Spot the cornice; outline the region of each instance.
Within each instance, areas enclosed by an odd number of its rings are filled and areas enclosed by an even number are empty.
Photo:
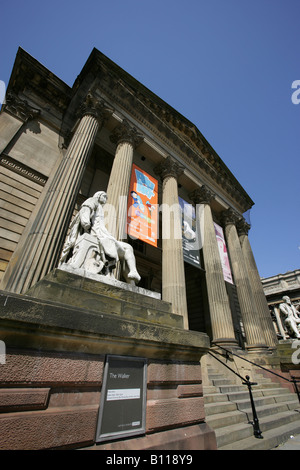
[[[72,93],[72,89],[66,84],[41,64],[29,54],[21,48],[19,48],[17,53],[10,80],[7,87],[7,93],[11,93],[17,95],[27,90],[32,90],[36,95],[41,97],[44,101],[48,102],[60,112],[64,112],[68,106]]]
[[[196,127],[179,113],[128,74],[123,70],[100,53],[95,51],[96,57],[94,63],[89,64],[88,72],[98,77],[101,88],[110,98],[132,115],[162,141],[178,154],[187,165],[192,167],[197,171],[203,172],[220,187],[223,192],[228,195],[242,207],[244,212],[252,207],[254,203],[221,159]]]
[[[73,98],[88,75],[98,82],[101,88],[110,99],[112,103],[116,102],[121,108],[125,110],[177,155],[186,166],[192,168],[196,173],[204,175],[220,188],[220,192],[233,200],[245,211],[252,207],[254,203],[224,163],[194,124],[135,79],[95,48],[74,83],[72,89],[21,48],[19,48],[8,87],[7,92],[19,93],[25,90],[30,89],[45,102],[52,106],[63,116]]]

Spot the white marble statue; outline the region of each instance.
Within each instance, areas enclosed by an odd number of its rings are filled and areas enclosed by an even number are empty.
[[[280,311],[284,314],[285,318],[284,322],[286,325],[291,336],[298,338],[300,338],[300,318],[296,309],[292,304],[290,299],[287,295],[282,298],[283,302],[279,306]]]
[[[87,199],[82,205],[78,213],[73,220],[70,227],[70,232],[65,243],[60,260],[60,265],[67,264],[75,269],[83,269],[88,272],[113,277],[112,272],[116,265],[119,260],[122,266],[122,273],[127,283],[138,283],[141,276],[137,273],[135,258],[132,247],[128,243],[116,240],[108,231],[105,226],[103,206],[107,201],[107,194],[103,191],[99,191],[92,197]]]

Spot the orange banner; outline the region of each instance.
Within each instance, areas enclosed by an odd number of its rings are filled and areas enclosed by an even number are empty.
[[[158,226],[158,181],[144,171],[139,168],[135,165],[133,165],[129,191],[128,204],[127,232],[130,237],[135,239],[139,239],[147,243],[156,247],[157,246]]]

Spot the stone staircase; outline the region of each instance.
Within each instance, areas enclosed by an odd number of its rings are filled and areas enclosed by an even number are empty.
[[[217,361],[211,358],[206,365],[206,379],[203,386],[206,420],[207,424],[215,431],[217,442],[218,450],[270,450],[284,442],[292,435],[300,433],[300,405],[296,394],[279,384],[274,382],[258,373],[254,374],[252,370],[249,374],[251,382],[258,382],[252,389],[260,428],[263,438],[259,439],[253,436],[252,410],[247,386],[242,384],[242,380],[229,370],[219,366]],[[240,373],[243,378],[248,374]]]

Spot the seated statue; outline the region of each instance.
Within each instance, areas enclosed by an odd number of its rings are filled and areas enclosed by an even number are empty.
[[[279,307],[280,311],[284,314],[286,318],[285,318],[284,322],[286,325],[291,336],[298,338],[300,338],[300,318],[296,309],[292,304],[290,299],[288,296],[284,296],[282,299],[284,302],[279,305]]]
[[[127,283],[139,283],[140,277],[137,271],[133,249],[128,243],[119,241],[112,236],[105,227],[103,206],[107,201],[107,194],[103,191],[99,191],[92,197],[87,199],[82,205],[79,211],[73,220],[70,227],[70,232],[65,243],[60,260],[60,266],[65,263],[74,268],[80,268],[92,273],[113,277],[112,271],[116,266],[119,260],[122,266],[122,273]]]

